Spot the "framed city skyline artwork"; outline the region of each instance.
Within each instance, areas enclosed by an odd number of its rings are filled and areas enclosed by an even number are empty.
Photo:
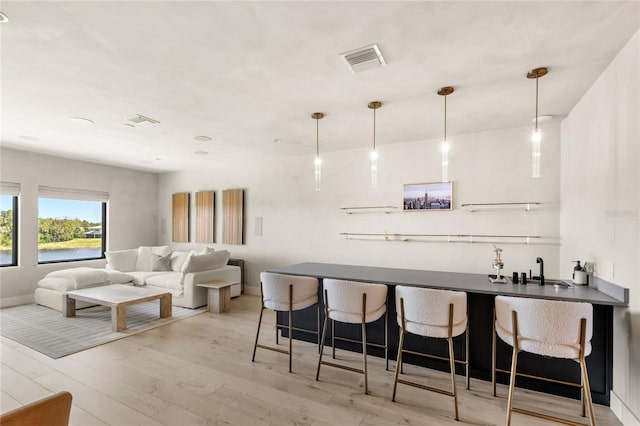
[[[426,210],[451,210],[453,203],[453,182],[435,182],[433,183],[423,183],[407,184],[403,185],[403,211]]]

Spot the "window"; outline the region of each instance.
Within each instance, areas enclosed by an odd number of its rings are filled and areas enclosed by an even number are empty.
[[[20,184],[0,182],[0,267],[11,266],[17,266],[18,262],[18,195],[20,191]]]
[[[106,243],[106,209],[108,194],[99,192],[54,188],[40,186],[39,190],[38,207],[38,263],[48,263],[97,259],[104,258]]]

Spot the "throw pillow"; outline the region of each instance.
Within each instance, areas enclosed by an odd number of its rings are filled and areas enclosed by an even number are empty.
[[[200,271],[216,269],[226,265],[231,254],[226,250],[221,250],[209,254],[199,255],[190,255],[183,268],[183,273],[200,272]]]
[[[171,253],[171,270],[177,272],[182,272],[183,267],[187,258],[194,253],[191,251],[175,251]]]
[[[154,259],[153,260],[152,271],[171,271],[171,253],[164,256],[153,255]]]
[[[136,262],[135,271],[152,271],[154,266],[155,256],[164,256],[171,253],[169,246],[140,246],[138,249],[138,253]]]
[[[138,249],[131,249],[127,250],[109,251],[105,253],[107,261],[112,269],[117,271],[124,272],[130,272],[135,270],[136,262],[138,253]]]

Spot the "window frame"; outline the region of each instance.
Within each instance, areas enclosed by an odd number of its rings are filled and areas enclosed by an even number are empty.
[[[18,212],[18,196],[14,195],[2,194],[12,197],[12,230],[11,263],[5,264],[0,264],[0,267],[13,267],[18,266],[18,249],[19,245],[18,236],[19,223],[18,220],[19,217]]]
[[[107,201],[85,200],[86,201],[91,201],[100,202],[101,204],[102,221],[101,222],[102,227],[101,248],[101,253],[99,257],[80,258],[43,261],[38,260],[38,265],[54,264],[59,263],[79,262],[84,261],[99,260],[107,258],[105,254],[107,245]],[[49,198],[45,195],[38,195],[38,200],[43,199]],[[38,258],[40,250],[37,246]],[[57,198],[55,199],[65,200],[65,198]],[[74,199],[70,197],[69,201],[73,201]],[[38,213],[38,220],[40,217]],[[39,229],[38,232],[39,235]]]

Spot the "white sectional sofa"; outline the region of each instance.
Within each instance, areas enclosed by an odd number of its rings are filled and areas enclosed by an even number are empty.
[[[241,291],[241,272],[239,267],[227,265],[230,254],[227,250],[218,251],[208,248],[202,250],[180,251],[171,251],[170,246],[142,247],[133,249],[106,252],[107,262],[106,269],[84,268],[75,268],[52,272],[39,282],[35,294],[35,303],[62,311],[66,291],[109,284],[127,284],[162,288],[172,293],[172,304],[180,307],[196,308],[207,304],[207,289],[196,285],[213,280],[222,280],[234,283],[231,289],[231,297],[239,296]]]

